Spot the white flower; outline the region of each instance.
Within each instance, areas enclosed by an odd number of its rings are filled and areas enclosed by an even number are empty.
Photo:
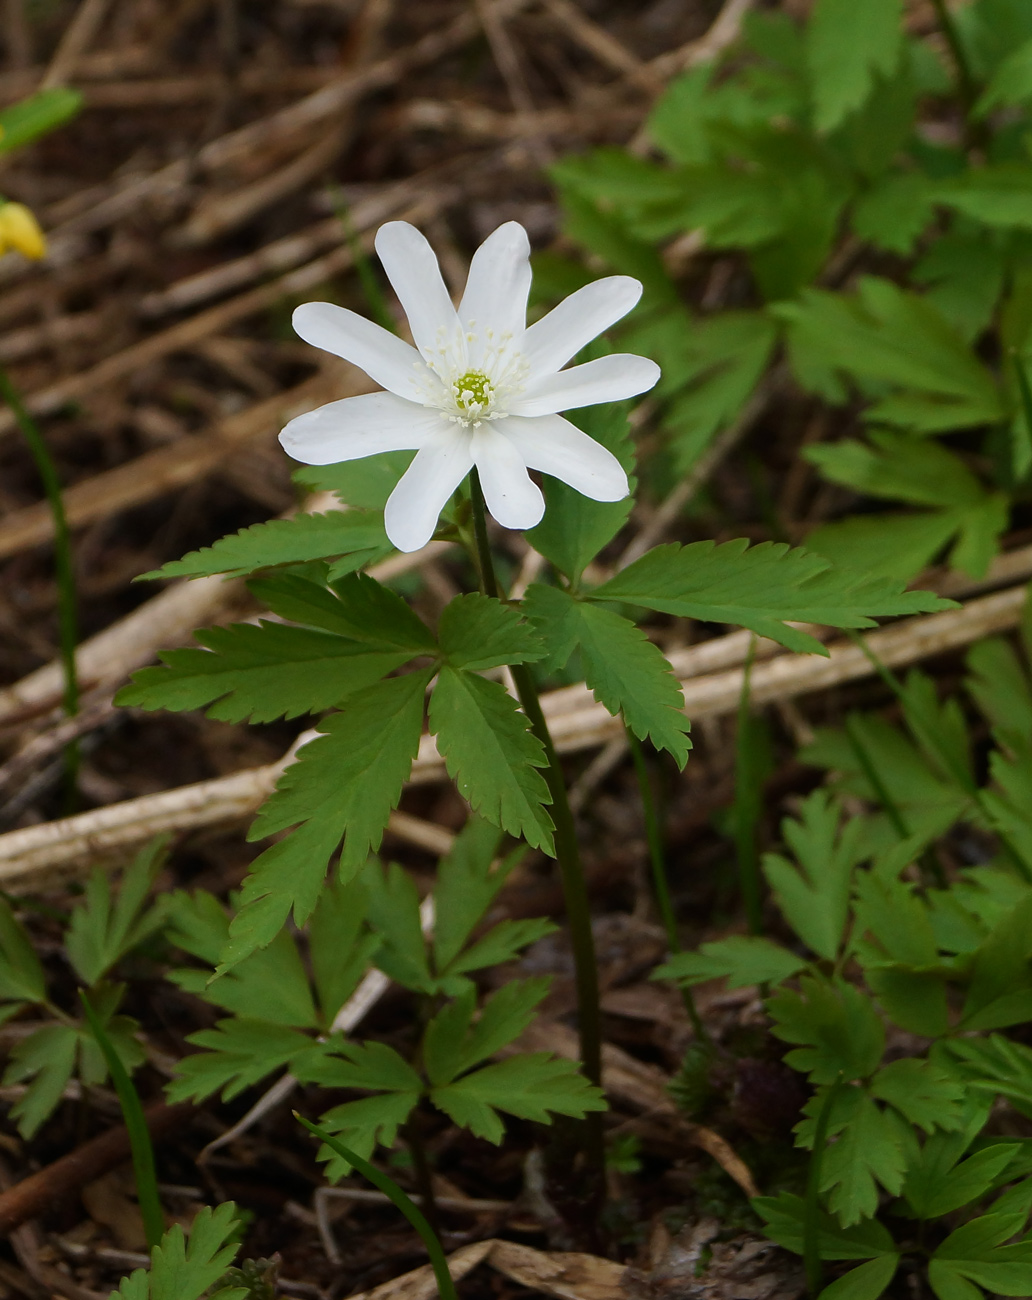
[[[554,476],[595,501],[617,501],[628,495],[627,475],[609,451],[559,415],[559,411],[633,396],[652,388],[661,374],[655,362],[639,356],[618,353],[565,370],[561,369],[586,344],[632,309],[641,295],[640,283],[618,275],[585,285],[528,329],[525,316],[531,278],[528,235],[516,221],[503,224],[477,249],[458,311],[452,305],[431,246],[416,228],[399,220],[380,227],[376,249],[408,318],[416,348],[358,314],[328,303],[306,303],[294,311],[293,326],[302,339],[357,365],[386,390],[336,401],[291,420],[279,437],[289,455],[307,464],[332,464],[403,448],[418,452],[386,503],[384,527],[398,550],[415,551],[431,538],[442,508],[473,466],[477,467],[489,511],[504,526],[523,530],[539,522],[545,509],[542,494],[527,472],[529,468]]]

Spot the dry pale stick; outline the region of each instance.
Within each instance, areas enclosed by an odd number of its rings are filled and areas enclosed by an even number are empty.
[[[283,758],[270,765],[104,807],[63,820],[17,830],[0,836],[0,888],[22,888],[45,871],[129,848],[163,830],[179,831],[234,820],[255,812],[299,747],[316,733],[307,731]],[[898,667],[965,646],[986,636],[1015,627],[1023,616],[1027,595],[1025,587],[1012,587],[971,601],[957,609],[900,621],[866,635],[867,646],[887,667]],[[752,666],[751,695],[754,704],[792,698],[872,675],[875,670],[863,651],[851,641],[838,641],[829,647],[829,657],[782,653]],[[588,697],[581,707],[557,712],[551,702],[558,691],[541,699],[559,753],[571,753],[600,747],[622,733],[622,722]],[[745,670],[739,668],[681,679],[686,711],[693,718],[727,715],[737,709]],[[445,767],[432,736],[424,736],[411,772],[410,784],[434,783],[446,779]],[[702,646],[679,652],[685,657]]]
[[[110,6],[110,0],[81,0],[72,20],[66,29],[55,53],[39,85],[40,90],[50,89],[65,85],[73,78],[79,60],[98,32]]]

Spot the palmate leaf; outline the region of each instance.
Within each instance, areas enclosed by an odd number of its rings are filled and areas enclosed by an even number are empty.
[[[217,1022],[217,1027],[190,1035],[187,1041],[203,1050],[183,1057],[176,1066],[176,1076],[166,1088],[166,1094],[171,1102],[189,1100],[200,1102],[218,1091],[228,1101],[272,1072],[289,1064],[293,1058],[311,1049],[311,1038],[297,1029],[254,1017],[241,1016]]]
[[[17,1121],[19,1133],[27,1139],[33,1136],[58,1105],[65,1087],[74,1074],[79,1044],[79,1034],[74,1026],[55,1024],[44,1026],[16,1044],[11,1052],[8,1066],[3,1076],[5,1086],[29,1081],[25,1094],[16,1101],[10,1112],[11,1118]]]
[[[867,0],[860,6],[849,0],[818,0],[806,31],[806,52],[814,103],[814,122],[819,131],[831,130],[868,98],[875,86],[877,75],[888,76],[897,66],[903,47],[902,0]]]
[[[954,1230],[936,1250],[929,1264],[929,1283],[939,1300],[980,1300],[979,1286],[996,1295],[1025,1297],[1032,1293],[1032,1241],[1025,1240],[1007,1245],[1001,1244],[1024,1229],[1027,1213],[988,1214],[971,1221]]]
[[[782,832],[794,855],[795,863],[780,854],[764,854],[763,869],[780,909],[798,936],[821,958],[836,959],[847,917],[853,870],[863,855],[860,839],[861,824],[859,819],[847,821],[840,831],[841,807],[824,791],[816,791],[803,802],[800,819],[786,818],[782,824]]]
[[[500,684],[447,666],[442,668],[430,702],[429,721],[448,770],[462,795],[480,815],[514,835],[522,835],[531,846],[551,852],[553,824],[544,806],[552,801],[540,769],[547,764],[542,744],[531,731],[527,719]]]
[[[242,889],[242,907],[230,926],[230,942],[222,958],[224,970],[271,941],[293,908],[296,923],[303,924],[314,909],[323,886],[327,861],[344,838],[340,867],[342,879],[352,878],[379,844],[390,813],[396,805],[418,747],[422,727],[423,699],[432,668],[377,683],[320,724],[324,734],[300,750],[297,761],[288,768],[251,828],[250,838],[257,839],[297,825],[293,834],[261,853]]]
[[[555,1113],[580,1119],[589,1112],[607,1110],[607,1103],[601,1090],[588,1082],[572,1062],[543,1053],[517,1055],[475,1071],[451,1083],[431,1090],[430,1099],[457,1124],[468,1129],[476,1136],[498,1144],[504,1135],[504,1127],[497,1111],[548,1125]]]
[[[456,959],[518,860],[519,855],[510,855],[491,869],[503,837],[497,827],[473,815],[459,833],[450,851],[440,861],[434,895],[436,908],[433,942],[435,965],[440,974]]]
[[[150,1270],[138,1269],[122,1280],[119,1290],[111,1293],[109,1300],[197,1300],[221,1279],[237,1254],[239,1242],[233,1240],[239,1227],[234,1203],[228,1201],[215,1208],[202,1208],[194,1220],[187,1245],[181,1224],[175,1224],[152,1250]],[[248,1294],[246,1288],[220,1289],[220,1300],[241,1300]]]
[[[903,1058],[883,1066],[870,1080],[871,1095],[893,1106],[912,1124],[930,1133],[937,1128],[949,1131],[957,1129],[963,1124],[962,1100],[965,1094],[963,1086],[956,1079],[931,1061],[914,1058]]]
[[[814,289],[805,290],[794,303],[779,303],[770,310],[788,325],[787,341],[793,368],[803,386],[837,404],[849,396],[841,375],[880,398],[868,411],[869,418],[927,433],[998,422],[1007,417],[1006,405],[992,375],[939,310],[920,295],[904,291],[888,280],[865,276],[855,297]],[[900,391],[881,397],[886,386]]]
[[[141,576],[145,579],[208,576],[219,574],[241,576],[264,568],[348,555],[356,568],[390,554],[393,548],[386,536],[381,515],[359,511],[332,511],[325,514],[299,514],[285,520],[273,520],[248,527],[207,547]]]
[[[94,985],[128,952],[156,932],[165,919],[166,909],[161,900],[150,909],[144,910],[147,895],[163,865],[170,836],[158,836],[139,853],[125,872],[113,903],[108,875],[100,868],[95,869],[87,885],[84,905],[74,908],[65,938],[66,951],[75,971],[87,985]]]
[[[374,860],[370,860],[361,879],[368,892],[368,919],[378,943],[373,957],[377,967],[403,987],[424,994],[434,994],[437,990],[437,983],[431,971],[426,939],[422,930],[419,895],[411,875],[395,862],[384,869]]]
[[[828,561],[805,550],[780,543],[763,543],[750,547],[745,539],[718,545],[712,542],[660,545],[588,595],[591,600],[624,602],[679,616],[739,625],[775,640],[792,650],[828,654],[826,648],[810,635],[787,625],[787,621],[813,622],[836,627],[859,628],[875,626],[874,617],[907,614],[952,608],[955,604],[925,592],[903,591],[901,583],[833,568]]]
[[[782,989],[768,1000],[768,1012],[774,1021],[772,1032],[780,1040],[799,1045],[786,1055],[785,1061],[795,1069],[808,1073],[812,1083],[830,1085],[841,1075],[847,1081],[866,1078],[880,1065],[885,1045],[885,1029],[870,999],[854,986],[841,979],[833,981],[803,975],[798,990]]]
[[[476,990],[471,987],[430,1021],[424,1036],[423,1048],[426,1071],[432,1085],[441,1086],[448,1084],[516,1039],[533,1020],[535,1009],[548,993],[551,981],[547,976],[533,979],[510,981],[487,1000],[475,1025],[472,1020],[476,1009]]]
[[[182,969],[170,972],[167,978],[213,1005],[238,1015],[256,1017],[273,1024],[314,1030],[320,1023],[305,970],[292,935],[282,930],[269,945],[217,979],[212,980],[210,969]]]
[[[431,634],[401,597],[364,575],[350,575],[330,589],[292,574],[251,583],[254,594],[279,616],[307,626],[294,626],[261,621],[258,625],[240,624],[201,630],[194,636],[206,649],[170,650],[163,655],[164,667],[142,669],[118,697],[123,705],[180,711],[210,705],[208,715],[231,723],[248,719],[257,722],[321,711],[370,686],[418,654],[433,654],[437,647]]]
[[[519,613],[499,600],[475,593],[470,593],[453,598],[442,612],[438,630],[441,653],[452,668],[478,672],[502,665],[534,661],[544,657],[545,649],[531,624],[522,619]]]
[[[845,1227],[823,1209],[818,1209],[818,1246],[821,1258],[827,1260],[867,1260],[896,1255],[896,1246],[890,1234],[881,1222],[873,1218]],[[779,1245],[799,1255],[803,1254],[806,1217],[806,1208],[803,1197],[783,1191],[776,1197],[771,1196],[754,1198],[751,1204],[764,1219],[766,1234]]]
[[[680,685],[662,652],[629,620],[600,606],[575,600],[564,591],[536,584],[529,589],[525,608],[547,638],[553,667],[563,668],[575,646],[579,647],[585,679],[595,696],[614,716],[621,714],[636,736],[670,752],[682,769],[687,760],[690,744],[687,734],[691,725],[683,711],[684,699]]]
[[[821,1170],[821,1192],[829,1193],[827,1204],[845,1228],[874,1215],[879,1203],[879,1185],[893,1195],[898,1195],[902,1188],[909,1159],[916,1145],[912,1129],[894,1110],[880,1107],[864,1089],[855,1086],[841,1090],[833,1105],[828,1135],[832,1140],[823,1152]],[[797,1127],[800,1145],[812,1146],[817,1111],[824,1104],[825,1093],[819,1090],[803,1110],[808,1119]]]
[[[971,970],[971,977],[959,1027],[966,1030],[993,1030],[1020,1023],[1032,1018],[1032,895],[1027,895],[997,923],[975,954]]]

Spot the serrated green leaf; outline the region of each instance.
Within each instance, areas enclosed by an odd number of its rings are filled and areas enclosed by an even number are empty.
[[[165,1088],[170,1102],[189,1100],[199,1102],[219,1091],[224,1102],[230,1100],[274,1071],[288,1065],[294,1056],[311,1048],[311,1039],[299,1030],[257,1018],[242,1016],[217,1022],[216,1028],[199,1031],[186,1040],[202,1050],[184,1057],[177,1064],[175,1077]]]
[[[558,927],[552,922],[544,918],[518,920],[503,920],[463,951],[441,972],[443,980],[452,980],[464,973],[502,964],[515,959],[527,947],[547,935],[555,932]]]
[[[419,1075],[394,1048],[380,1042],[350,1043],[334,1037],[323,1052],[306,1057],[299,1074],[303,1081],[317,1083],[325,1087],[381,1091],[419,1095],[422,1085]]]
[[[877,73],[889,76],[898,64],[903,47],[902,0],[868,0],[860,7],[851,0],[818,0],[806,30],[806,52],[814,104],[814,120],[817,130],[823,132],[834,128],[852,111],[860,107],[874,88]]]
[[[666,749],[682,769],[690,752],[689,723],[683,711],[683,691],[663,653],[630,620],[597,605],[576,601],[564,591],[535,584],[528,592],[526,606],[529,617],[541,626],[552,647],[563,642],[557,658],[553,653],[552,663],[561,668],[575,645],[579,647],[586,682],[598,701],[614,716],[621,715],[638,739],[649,740],[658,748]]]
[[[412,652],[370,652],[360,644],[325,632],[260,620],[258,625],[238,624],[198,631],[194,637],[207,648],[171,650],[161,654],[165,666],[145,668],[134,674],[133,683],[118,693],[121,706],[178,711],[198,709],[210,704],[207,715],[223,721],[259,723],[323,711],[360,692],[406,662]]]
[[[997,924],[975,954],[960,1027],[971,1030],[991,1030],[1022,1022],[1032,1017],[1032,895],[1025,898]]]
[[[818,1300],[876,1300],[882,1296],[897,1271],[900,1258],[899,1254],[889,1254],[856,1267],[819,1292]]]
[[[237,1254],[240,1242],[232,1240],[240,1226],[234,1202],[226,1202],[215,1208],[203,1207],[194,1219],[187,1246],[181,1224],[175,1224],[152,1250],[150,1272],[140,1268],[122,1281],[119,1290],[111,1294],[110,1300],[186,1300],[197,1300],[221,1279]],[[220,1291],[221,1300],[239,1300],[247,1291]]]
[[[300,749],[297,761],[287,769],[250,830],[249,838],[256,839],[301,823],[297,830],[262,853],[252,867],[241,894],[241,908],[230,927],[230,943],[221,960],[225,969],[271,941],[292,909],[297,923],[303,924],[317,903],[329,858],[344,837],[340,866],[342,880],[350,879],[378,847],[391,812],[396,805],[418,748],[422,724],[424,694],[432,669],[378,682],[321,723],[322,736]]]
[[[379,942],[377,936],[364,932],[368,902],[367,890],[359,880],[345,883],[333,879],[324,888],[308,925],[309,951],[313,980],[318,996],[324,1027],[329,1027],[337,1013],[356,989],[367,971]]]
[[[893,1106],[912,1124],[930,1133],[936,1128],[950,1130],[958,1128],[962,1123],[963,1115],[960,1103],[964,1095],[963,1086],[954,1078],[929,1061],[915,1058],[902,1058],[883,1066],[873,1077],[870,1083],[871,1095]]]
[[[428,1077],[435,1087],[443,1086],[488,1058],[519,1036],[533,1020],[535,1009],[548,993],[551,981],[549,977],[539,977],[532,979],[511,981],[487,999],[475,1024],[472,1019],[476,1004],[476,990],[471,988],[435,1016],[428,1024],[423,1041],[424,1062]]]
[[[975,107],[975,116],[983,117],[1004,105],[1016,105],[1032,101],[1032,39],[1024,42],[999,64]]]
[[[41,964],[29,937],[15,916],[6,899],[0,897],[0,998],[39,1003],[46,1001],[46,978]]]
[[[42,1027],[12,1047],[9,1063],[3,1077],[4,1085],[17,1084],[30,1080],[25,1094],[11,1107],[10,1117],[18,1122],[18,1131],[24,1139],[31,1139],[57,1106],[64,1089],[74,1073],[80,1036],[74,1026],[54,1024]]]
[[[672,979],[691,985],[726,977],[730,989],[766,983],[780,983],[805,968],[808,963],[777,943],[762,937],[732,936],[725,939],[703,943],[698,950],[676,954],[652,973],[652,979]]]
[[[865,276],[855,297],[809,288],[794,303],[780,303],[771,309],[788,327],[787,340],[793,367],[803,386],[820,393],[833,403],[842,403],[848,394],[840,379],[844,375],[868,394],[881,398],[867,410],[868,418],[929,433],[998,422],[1007,417],[1005,402],[992,375],[936,307],[918,295],[906,292],[887,280]],[[884,397],[885,387],[896,392]]]
[[[374,953],[375,964],[396,982],[414,991],[429,994],[436,992],[436,982],[430,970],[427,943],[422,931],[419,895],[411,875],[396,863],[391,863],[384,871],[376,861],[370,861],[363,876],[363,882],[368,892],[368,920],[379,943]]]
[[[441,653],[451,668],[477,672],[500,666],[535,661],[544,657],[545,650],[533,627],[516,610],[496,599],[473,592],[453,598],[442,612],[438,629]]]
[[[796,864],[777,854],[764,854],[763,870],[783,914],[798,935],[817,956],[832,960],[836,959],[846,921],[853,870],[863,855],[859,842],[860,824],[858,820],[846,821],[840,830],[842,815],[840,806],[823,791],[816,791],[803,802],[800,820],[788,818],[782,822],[782,832],[793,852]]]
[[[113,906],[108,875],[101,869],[96,867],[87,885],[84,905],[74,908],[64,940],[69,959],[78,976],[89,986],[96,984],[124,955],[151,936],[164,923],[166,908],[163,901],[144,911],[147,895],[164,863],[170,836],[158,836],[138,853],[124,873]]]
[[[848,1081],[866,1078],[878,1068],[884,1052],[885,1030],[872,1002],[857,988],[843,980],[830,981],[810,976],[800,978],[798,991],[782,989],[769,999],[767,1009],[774,1022],[771,1033],[783,1041],[800,1045],[786,1055],[785,1061],[794,1068],[809,1073],[812,1083],[830,1085],[841,1075]]]
[[[828,1193],[828,1206],[845,1228],[874,1215],[878,1206],[880,1185],[892,1195],[898,1195],[902,1188],[909,1157],[916,1147],[912,1130],[895,1111],[880,1108],[862,1088],[850,1087],[840,1092],[834,1103],[828,1131],[831,1140],[823,1153],[821,1169],[821,1191]],[[825,1094],[819,1091],[803,1110],[809,1119],[797,1127],[801,1142],[812,1142],[815,1116]]]
[[[922,1219],[939,1218],[982,1198],[1009,1164],[1019,1146],[1000,1142],[979,1151],[957,1163],[955,1151],[932,1139],[925,1143],[920,1159],[909,1169],[903,1191],[903,1195],[915,1216]]]
[[[355,1153],[369,1160],[378,1145],[389,1150],[395,1143],[399,1129],[408,1119],[419,1099],[419,1092],[399,1091],[385,1093],[342,1104],[333,1108],[320,1117],[320,1124],[331,1133],[338,1134]],[[351,1172],[351,1165],[326,1145],[319,1148],[317,1159],[327,1162],[326,1173],[328,1179],[335,1182]]]
[[[197,994],[211,1004],[241,1016],[259,1016],[263,1021],[303,1029],[314,1029],[320,1025],[305,969],[293,938],[285,931],[281,931],[266,948],[253,954],[224,975],[212,980],[210,972],[188,972],[201,978],[191,981]],[[174,981],[183,986],[182,976]]]
[[[821,1258],[828,1260],[855,1260],[878,1259],[896,1254],[895,1244],[888,1230],[877,1219],[868,1219],[845,1228],[831,1215],[819,1207],[818,1212],[818,1245]],[[759,1197],[752,1200],[751,1205],[766,1221],[765,1231],[769,1237],[783,1247],[799,1255],[803,1254],[806,1210],[803,1197],[783,1191],[776,1197]]]
[[[403,598],[368,575],[350,574],[333,581],[327,587],[291,573],[251,580],[248,586],[254,595],[280,617],[336,634],[359,643],[368,651],[407,652],[410,656],[436,653],[436,644],[432,633]]]
[[[332,491],[346,505],[361,511],[382,511],[391,493],[414,457],[414,452],[409,450],[373,454],[358,460],[323,466],[299,466],[292,475],[295,482],[314,491]]]
[[[253,525],[153,571],[141,575],[141,579],[212,576],[218,574],[242,576],[260,569],[348,555],[359,565],[375,562],[394,551],[384,531],[382,516],[359,511],[332,511],[325,514],[298,514],[288,519],[277,519]]]
[[[1026,163],[1001,162],[967,170],[956,176],[938,183],[934,190],[938,201],[991,227],[1032,229],[1032,168]]]
[[[993,729],[997,739],[1013,753],[1021,753],[1032,747],[1032,686],[1026,671],[1009,642],[997,636],[977,642],[966,654],[967,675],[964,685]]]
[[[986,1039],[958,1038],[946,1042],[945,1049],[953,1058],[961,1063],[963,1077],[969,1079],[969,1086],[980,1094],[997,1093],[1008,1098],[1022,1114],[1032,1111],[1032,1048],[998,1034],[991,1034]]]
[[[468,1129],[475,1135],[497,1144],[504,1135],[504,1127],[498,1115],[500,1111],[540,1123],[550,1124],[554,1113],[580,1119],[589,1112],[607,1110],[604,1094],[581,1075],[573,1062],[552,1057],[547,1052],[517,1055],[475,1071],[450,1084],[432,1089],[430,1099],[457,1124]]]
[[[875,626],[873,615],[904,614],[951,607],[951,603],[924,592],[904,592],[896,582],[832,568],[823,557],[779,543],[763,543],[750,547],[745,539],[726,543],[698,542],[683,546],[673,543],[656,547],[613,578],[588,594],[590,600],[626,602],[682,617],[741,625],[799,652],[829,653],[814,637],[786,625],[788,620],[855,628]]]
[[[929,1281],[940,1300],[951,1300],[964,1294],[963,1283],[974,1283],[998,1295],[1024,1297],[1032,1291],[1032,1241],[1027,1240],[1007,1245],[1000,1244],[1023,1229],[1026,1215],[1020,1214],[987,1214],[955,1229],[937,1248],[929,1265]],[[967,1294],[975,1294],[974,1289],[969,1286]]]
[[[435,642],[429,631],[401,598],[365,575],[351,575],[337,583],[334,591],[291,574],[254,582],[251,589],[277,614],[308,626],[296,626],[260,621],[258,625],[238,624],[201,630],[194,635],[205,649],[170,650],[162,656],[166,667],[142,669],[119,695],[121,703],[146,708],[192,709],[210,705],[208,715],[222,720],[263,722],[327,709],[376,682],[417,655],[435,652]]]
[[[433,941],[435,963],[438,973],[443,972],[458,955],[518,860],[516,856],[510,855],[493,866],[502,838],[498,829],[483,819],[473,815],[462,829],[449,852],[440,860],[435,893],[436,914]]]
[[[478,814],[513,835],[522,835],[530,845],[551,853],[553,825],[545,807],[552,800],[539,769],[547,764],[544,750],[523,714],[501,684],[446,666],[441,669],[430,703],[429,722],[448,770],[460,793]]]
[[[734,421],[756,388],[767,367],[779,334],[778,323],[763,311],[728,311],[697,321],[671,310],[666,315],[669,342],[656,338],[656,326],[647,321],[624,337],[628,349],[658,358],[665,372],[656,393],[660,396],[674,395],[661,416],[663,429],[669,435],[678,473],[687,473],[713,441],[715,436]]]

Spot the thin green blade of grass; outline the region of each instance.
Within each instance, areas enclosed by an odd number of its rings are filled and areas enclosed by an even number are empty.
[[[0,395],[11,410],[37,467],[54,524],[54,550],[58,597],[60,657],[64,681],[63,704],[66,713],[70,718],[78,714],[80,693],[75,652],[79,641],[76,591],[70,537],[59,480],[55,465],[40,430],[26,409],[17,390],[4,370],[0,366]],[[79,763],[79,742],[73,739],[64,750],[69,803],[73,802]]]
[[[153,1148],[139,1096],[122,1062],[118,1056],[85,991],[80,989],[79,995],[89,1027],[105,1060],[120,1103],[130,1140],[131,1154],[137,1186],[137,1192],[148,1248],[152,1249],[160,1244],[164,1231],[164,1219],[159,1197]]]
[[[441,1300],[457,1300],[457,1294],[444,1251],[438,1238],[425,1217],[416,1205],[394,1181],[321,1128],[294,1111],[294,1115],[300,1124],[344,1159],[388,1197],[421,1237],[429,1255]]]

